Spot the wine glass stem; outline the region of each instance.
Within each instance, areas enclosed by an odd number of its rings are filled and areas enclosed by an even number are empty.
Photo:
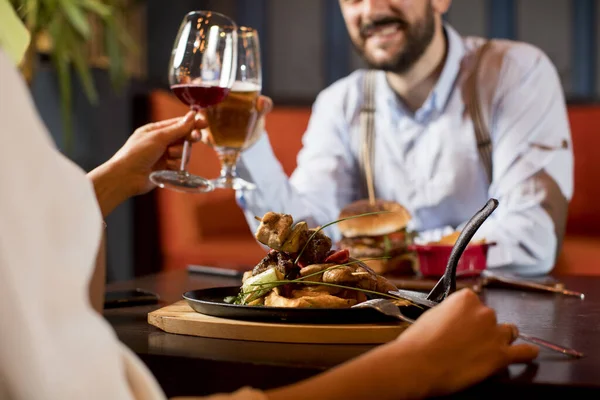
[[[188,155],[190,148],[190,144],[188,140],[185,140],[183,150],[182,157],[180,165],[180,172],[182,173],[186,173],[186,167]]]
[[[237,176],[236,173],[237,163],[239,156],[240,152],[239,150],[225,149],[216,149],[217,154],[221,164],[220,178],[226,181],[232,181]]]

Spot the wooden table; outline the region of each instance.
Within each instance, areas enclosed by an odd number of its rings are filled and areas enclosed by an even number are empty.
[[[181,294],[188,290],[220,286],[230,286],[240,284],[236,279],[194,274],[183,271],[175,271],[109,285],[108,290],[139,288],[151,290],[161,294],[160,305],[105,310],[105,317],[111,323],[120,339],[141,357],[155,375],[168,396],[183,395],[204,395],[217,392],[229,392],[245,385],[266,389],[294,382],[313,375],[368,351],[372,345],[315,345],[253,342],[203,338],[165,333],[147,323],[148,312],[181,299]],[[516,323],[523,332],[580,350],[586,354],[586,358],[575,360],[543,349],[535,364],[528,366],[511,366],[509,370],[460,394],[460,398],[497,398],[554,395],[573,397],[600,398],[600,277],[561,277],[567,288],[585,293],[585,300],[553,294],[535,293],[507,289],[485,288],[481,294],[482,300],[497,311],[499,321]]]

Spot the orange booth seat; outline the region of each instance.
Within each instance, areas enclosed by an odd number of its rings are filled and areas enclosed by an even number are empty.
[[[257,244],[235,199],[233,190],[220,190],[199,194],[187,194],[166,190],[157,190],[158,230],[164,269],[179,269],[191,264],[227,266],[246,270],[254,265],[266,254],[261,246]],[[600,275],[600,208],[595,204],[600,197],[600,158],[596,154],[596,149],[600,147],[600,106],[569,106],[569,114],[575,151],[575,193],[570,205],[567,232],[555,272],[562,274],[588,274]],[[286,173],[290,175],[296,167],[296,156],[301,147],[302,136],[307,126],[311,111],[310,107],[275,107],[266,119],[266,126],[272,146]],[[151,122],[183,115],[188,109],[171,94],[165,91],[154,91],[150,96],[149,102]],[[194,144],[188,168],[190,172],[208,178],[216,178],[219,173],[219,163],[213,149],[203,144]]]
[[[600,196],[600,158],[597,151],[600,147],[600,105],[573,105],[568,108],[569,118],[573,142],[574,160],[574,194],[569,206],[569,213],[563,247],[554,270],[556,274],[590,275],[600,275],[600,207],[598,203]]]

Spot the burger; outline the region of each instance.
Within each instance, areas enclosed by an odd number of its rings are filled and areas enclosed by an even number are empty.
[[[396,202],[381,200],[377,200],[372,204],[368,199],[352,202],[340,211],[338,227],[342,235],[342,239],[337,244],[338,249],[347,249],[351,257],[361,260],[375,272],[379,274],[411,275],[414,273],[411,258],[407,257],[410,238],[406,228],[408,223],[411,219],[410,213],[400,204]],[[378,212],[386,211],[384,213],[361,216],[363,214]],[[345,219],[349,217],[357,218]]]

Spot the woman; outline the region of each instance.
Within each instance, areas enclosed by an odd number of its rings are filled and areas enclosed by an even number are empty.
[[[103,251],[103,218],[125,199],[153,189],[147,177],[152,170],[178,167],[183,138],[199,140],[198,131],[206,126],[205,120],[190,113],[184,117],[147,125],[137,130],[114,157],[87,175],[57,151],[36,111],[28,91],[11,58],[0,47],[0,116],[2,145],[0,153],[0,321],[0,399],[164,399],[164,394],[149,371],[131,351],[119,342],[110,326],[99,313],[104,292]],[[526,344],[512,344],[518,332],[513,325],[497,323],[494,311],[484,306],[473,292],[464,289],[452,295],[439,306],[427,312],[396,340],[311,379],[268,392],[245,388],[231,395],[215,395],[214,399],[380,398],[418,398],[455,392],[480,381],[512,363],[529,362],[538,355],[537,347]]]

